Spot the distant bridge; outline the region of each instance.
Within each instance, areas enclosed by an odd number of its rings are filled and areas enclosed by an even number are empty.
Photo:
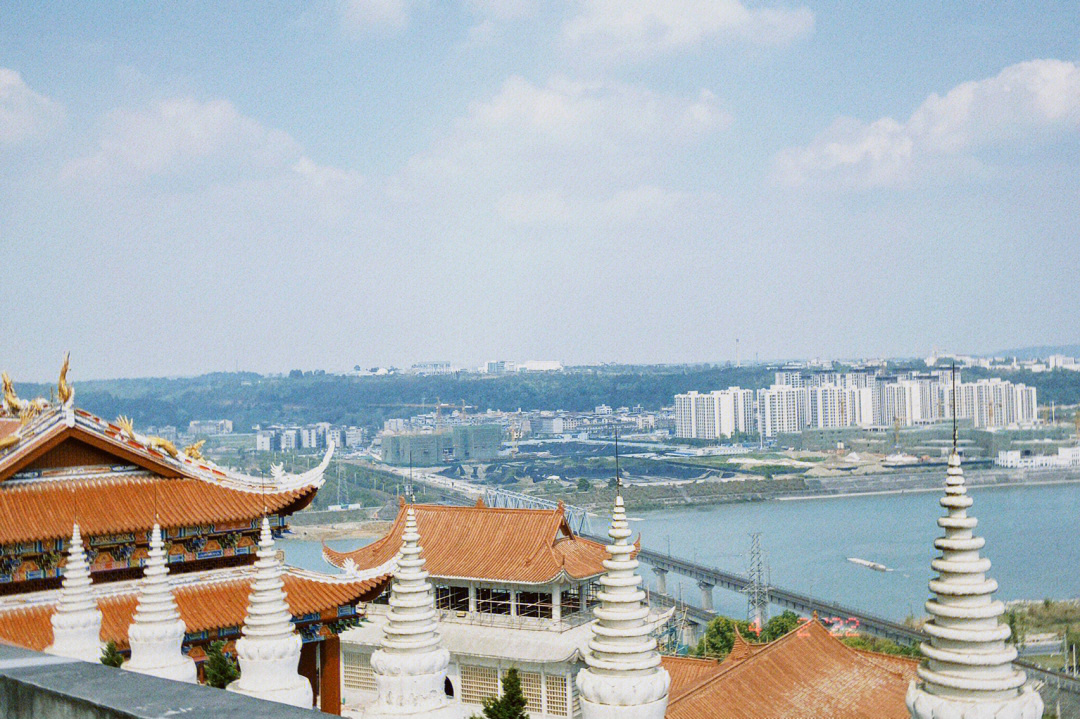
[[[539,509],[557,509],[560,502],[499,488],[485,488],[482,497],[485,505],[491,507]],[[589,512],[581,507],[563,504],[565,517],[572,530],[577,534],[584,535],[591,532]],[[598,540],[606,544],[608,540]]]
[[[918,630],[897,622],[857,609],[769,584],[768,593],[770,603],[809,616],[816,612],[823,617],[857,618],[861,632],[903,643],[915,643],[925,639],[925,635]],[[637,557],[652,567],[657,577],[657,581],[661,594],[666,593],[666,574],[671,572],[696,580],[702,592],[701,610],[712,617],[712,592],[716,586],[740,593],[746,592],[751,580],[744,575],[698,564],[670,555],[642,548]],[[588,537],[597,541],[607,541],[597,537]]]

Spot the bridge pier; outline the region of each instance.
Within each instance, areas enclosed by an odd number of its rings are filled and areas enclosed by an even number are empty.
[[[713,611],[713,594],[714,584],[704,581],[699,581],[698,585],[701,591],[701,607],[709,612]]]
[[[653,568],[653,571],[656,576],[657,586],[657,591],[661,594],[668,594],[666,578],[669,570],[658,568]]]

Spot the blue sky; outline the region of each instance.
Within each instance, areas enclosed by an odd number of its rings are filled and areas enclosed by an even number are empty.
[[[1080,19],[1074,3],[782,3],[729,0],[462,0],[355,0],[337,3],[0,3],[0,364],[27,380],[49,377],[64,350],[72,349],[74,377],[186,374],[222,369],[340,368],[447,358],[465,364],[498,357],[641,362],[724,361],[733,357],[736,336],[744,358],[916,355],[937,348],[979,352],[1020,345],[1076,342],[1080,329]]]

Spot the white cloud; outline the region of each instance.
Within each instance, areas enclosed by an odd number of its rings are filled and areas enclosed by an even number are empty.
[[[847,186],[876,186],[902,184],[946,163],[970,164],[976,150],[1016,142],[1033,142],[1080,128],[1080,65],[1050,59],[1027,61],[1006,68],[995,77],[963,83],[942,96],[933,93],[903,123],[887,116],[869,124],[850,118],[840,118],[807,146],[786,149],[776,157],[777,178],[785,184],[798,185],[817,180],[834,181]]]
[[[223,100],[200,102],[187,97],[160,101],[145,109],[113,111],[105,119],[96,152],[69,164],[62,175],[69,180],[135,180],[155,175],[197,174],[208,181],[260,174],[294,165],[301,158],[301,148],[287,133],[264,126],[257,121],[241,114],[230,102]]]
[[[368,32],[387,29],[396,30],[403,28],[408,24],[410,14],[416,0],[343,0],[340,4],[340,12],[344,25],[351,30],[361,32]]]
[[[541,86],[516,75],[508,79],[494,98],[471,104],[466,115],[455,123],[450,133],[426,152],[412,158],[395,184],[395,189],[408,193],[440,188],[484,192],[501,198],[509,192],[538,193],[560,191],[572,194],[609,194],[618,189],[648,183],[681,152],[728,126],[731,120],[715,95],[705,89],[692,99],[662,94],[634,85],[611,82],[579,82],[556,76]]]
[[[593,55],[614,60],[638,60],[676,51],[694,49],[710,41],[735,40],[765,45],[784,44],[813,31],[814,14],[806,7],[784,7],[750,8],[739,0],[582,0],[580,13],[568,20],[563,27],[563,38],[571,47],[583,49]]]
[[[45,134],[54,128],[62,121],[63,109],[59,103],[35,92],[26,85],[18,71],[0,67],[0,144],[12,144]]]

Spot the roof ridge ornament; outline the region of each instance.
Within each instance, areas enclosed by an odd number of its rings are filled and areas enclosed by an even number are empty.
[[[151,532],[149,556],[140,586],[136,611],[128,633],[132,657],[122,665],[123,669],[173,680],[193,683],[197,682],[195,662],[181,652],[186,626],[179,613],[168,577],[169,571],[160,524],[156,520]]]
[[[593,610],[596,617],[592,625],[592,637],[584,654],[586,667],[578,673],[576,681],[581,694],[583,719],[663,719],[668,704],[670,676],[662,666],[655,639],[651,635],[652,627],[648,620],[649,609],[637,569],[639,563],[634,556],[634,546],[627,541],[632,534],[627,521],[622,496],[617,493],[609,532],[612,542],[607,548],[610,558],[603,562],[607,572],[599,579],[602,589],[597,595],[600,602]]]
[[[452,701],[445,695],[444,686],[450,658],[449,653],[442,645],[438,630],[433,588],[428,579],[414,508],[407,507],[401,548],[392,580],[389,607],[382,645],[371,657],[378,697],[364,712],[364,719],[385,719],[409,717],[440,719],[461,719],[466,712],[457,700]]]
[[[70,365],[70,352],[66,352],[58,380],[57,397],[61,405],[65,407],[72,405],[74,398],[74,391],[71,385],[67,381],[67,375]]]
[[[54,641],[45,651],[51,654],[73,658],[94,663],[100,662],[102,647],[100,633],[103,616],[92,594],[90,571],[83,547],[79,526],[77,522],[73,525],[67,560],[63,570],[62,588],[56,610],[51,619]]]
[[[945,494],[939,501],[946,513],[936,521],[945,534],[933,542],[940,555],[930,563],[938,575],[928,583],[933,596],[924,606],[932,618],[923,628],[931,639],[920,646],[925,657],[907,691],[906,702],[913,719],[938,719],[945,716],[960,719],[1040,719],[1043,713],[1043,703],[1039,695],[1026,681],[1026,674],[1011,665],[1017,656],[1016,648],[1008,643],[1010,628],[999,621],[1005,605],[991,597],[998,587],[997,582],[985,575],[992,564],[979,553],[986,540],[973,534],[978,521],[967,513],[973,502],[966,489],[958,451],[954,448],[948,460]]]

